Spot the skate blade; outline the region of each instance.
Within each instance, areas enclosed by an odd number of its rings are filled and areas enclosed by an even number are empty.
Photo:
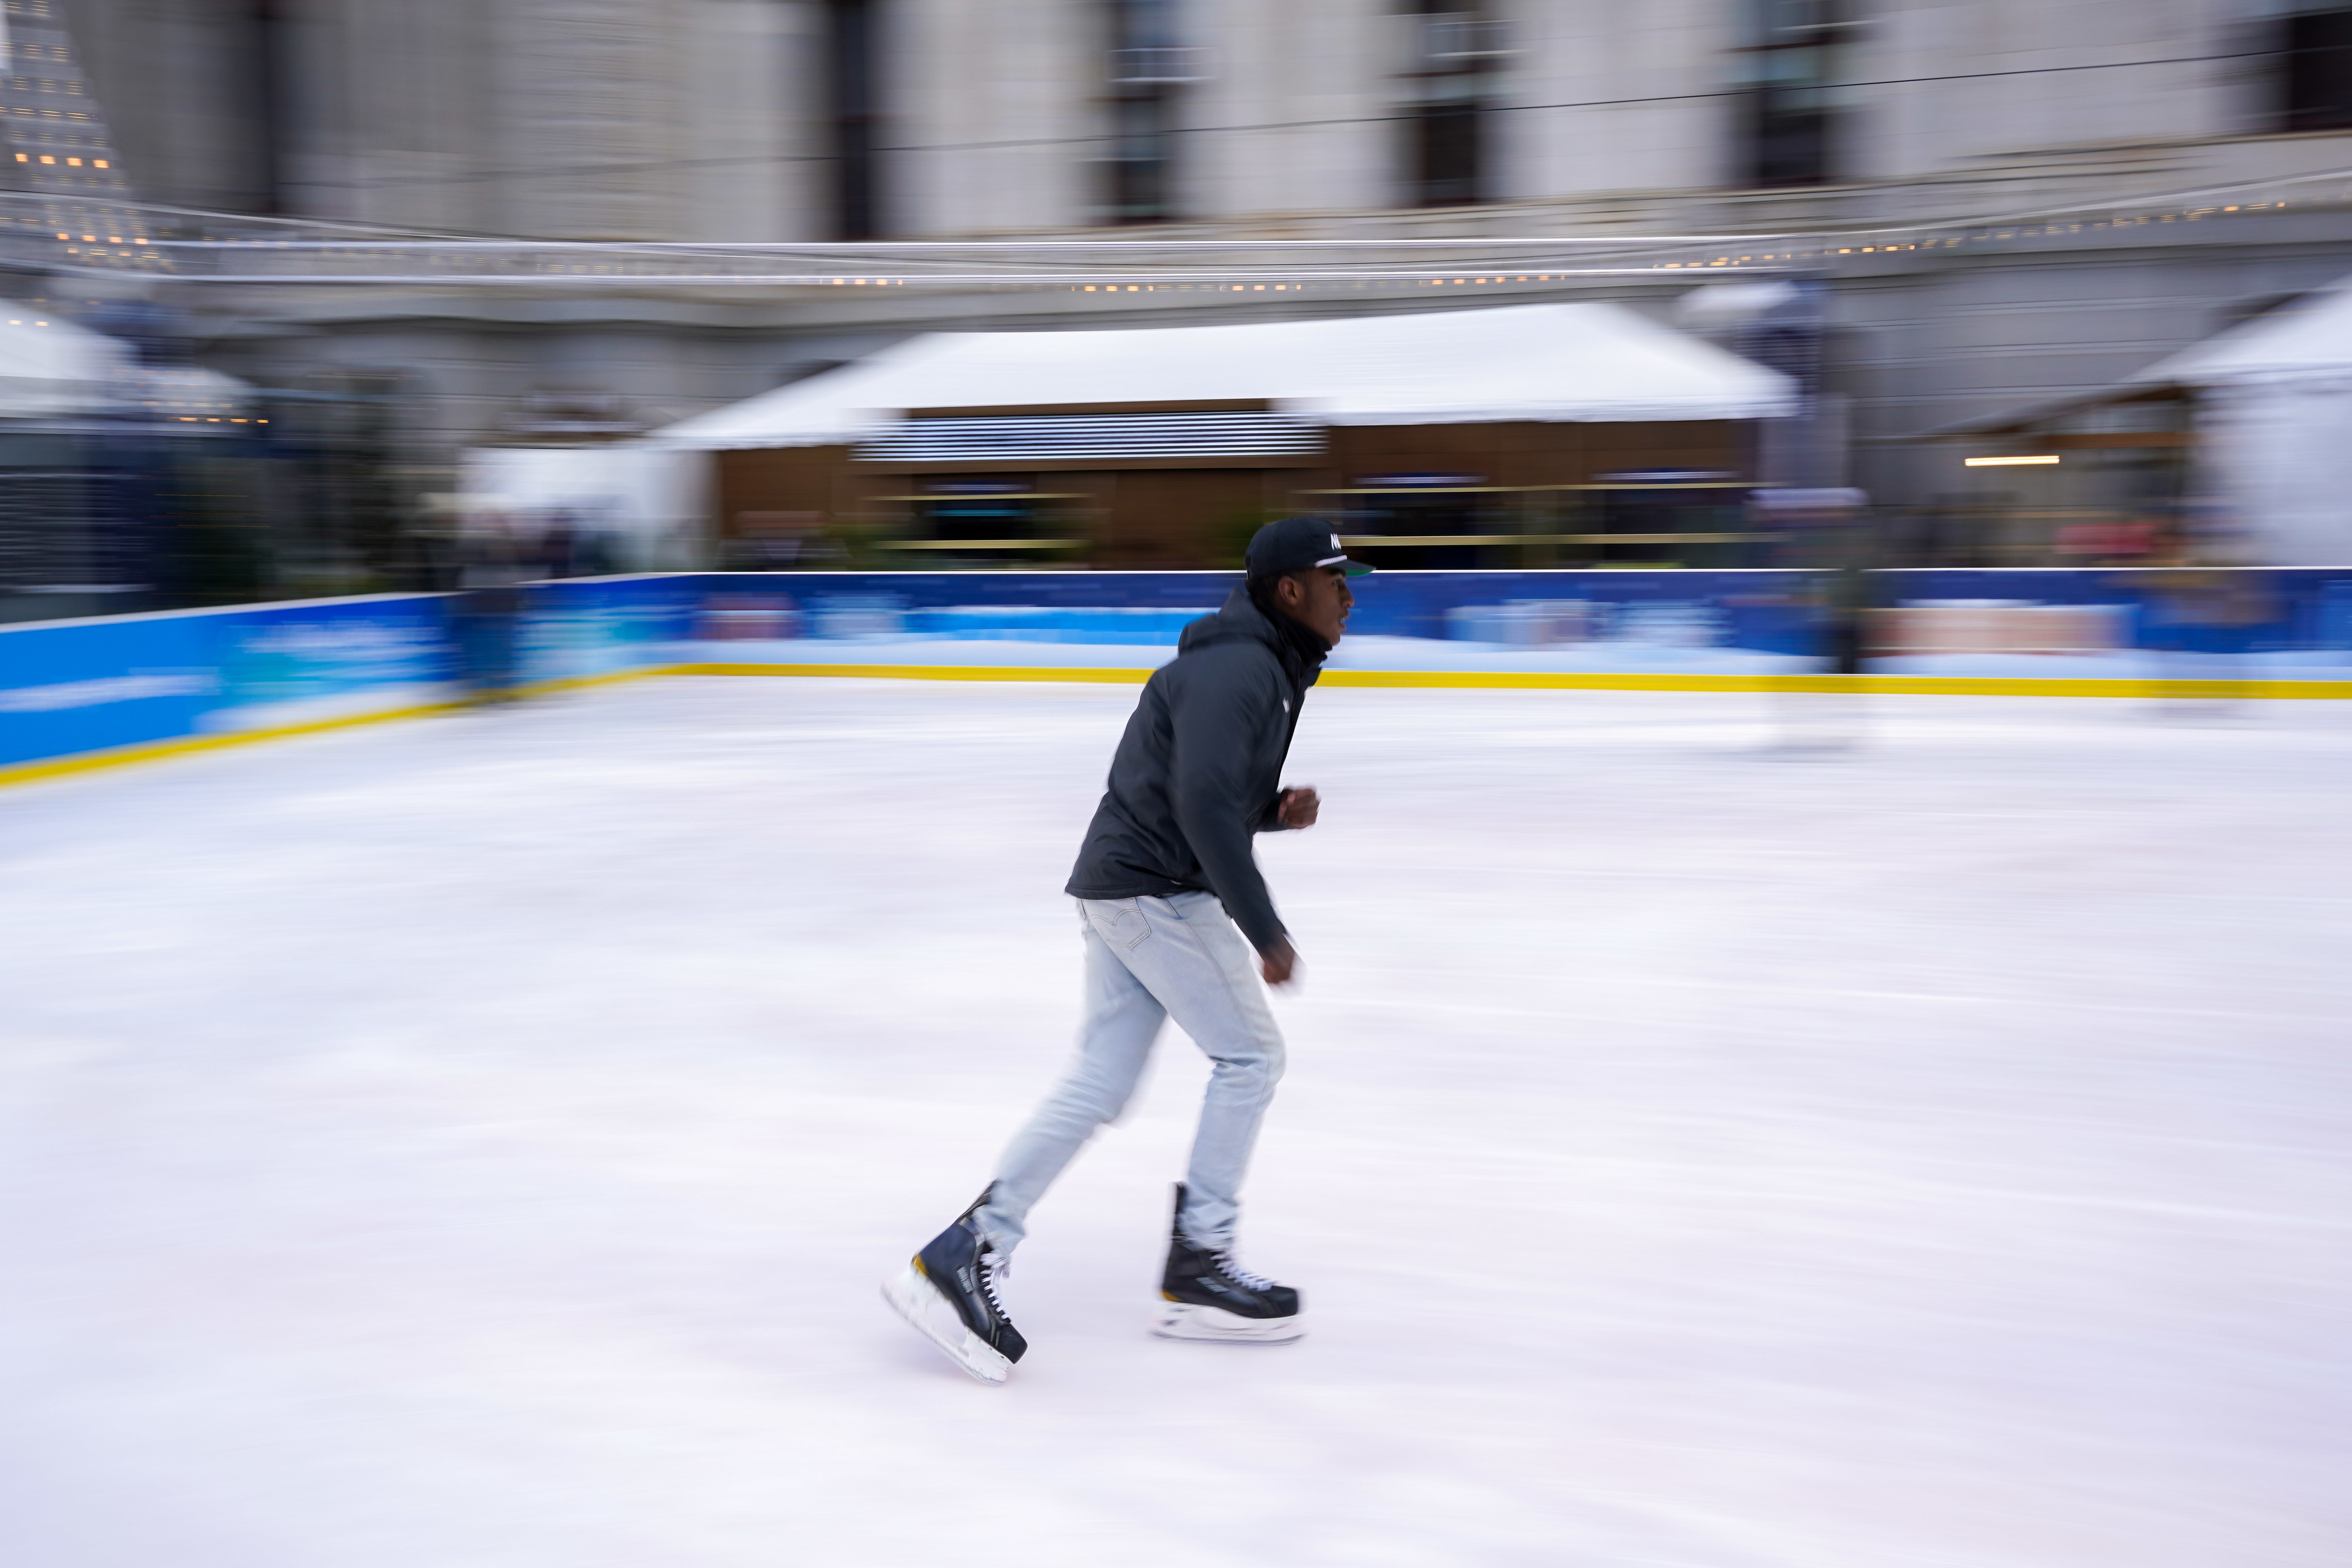
[[[882,1298],[911,1325],[976,1380],[994,1385],[1007,1382],[1013,1363],[970,1331],[949,1300],[913,1264],[881,1284]]]
[[[1284,1343],[1302,1339],[1306,1329],[1299,1315],[1266,1320],[1244,1318],[1220,1308],[1176,1302],[1161,1302],[1155,1310],[1150,1331],[1160,1337],[1182,1340],[1244,1343]]]

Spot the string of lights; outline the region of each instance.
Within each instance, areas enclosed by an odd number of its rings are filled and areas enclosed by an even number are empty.
[[[1975,252],[2028,243],[2091,244],[2176,223],[2221,222],[2342,207],[2352,200],[2352,169],[2335,170],[2024,211],[1932,217],[1809,230],[1453,237],[1259,239],[1144,237],[858,242],[558,241],[452,236],[279,219],[256,234],[242,216],[94,199],[78,209],[53,194],[0,193],[0,247],[68,273],[94,276],[142,271],[201,284],[289,286],[807,289],[845,287],[1065,289],[1098,293],[1197,289],[1288,292],[1313,289],[1511,288],[1698,271],[1778,274],[1816,272],[1936,252]]]

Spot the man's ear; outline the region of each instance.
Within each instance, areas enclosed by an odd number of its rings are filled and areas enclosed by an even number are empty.
[[[1295,574],[1286,574],[1276,581],[1275,587],[1276,600],[1286,608],[1296,608],[1303,605],[1307,594],[1305,585]]]

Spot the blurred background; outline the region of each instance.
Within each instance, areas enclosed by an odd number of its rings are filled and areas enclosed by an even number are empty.
[[[817,1563],[1680,1563],[1708,1568],[2336,1568],[2349,1561],[2346,1211],[2346,717],[2352,687],[2352,0],[0,0],[0,787],[169,755],[171,765],[8,791],[0,819],[0,1563],[13,1568]],[[1279,1005],[1300,1066],[1251,1183],[1250,1260],[1305,1284],[1332,1324],[1290,1362],[1161,1360],[1141,1332],[1201,1064],[1171,1041],[1155,1096],[1024,1249],[1013,1311],[1040,1349],[993,1405],[881,1310],[869,1283],[946,1217],[1061,1055],[1078,1004],[1061,879],[1133,698],[1266,516],[1313,509],[1376,566],[1291,761],[1332,808],[1263,852],[1313,977]],[[218,743],[436,714],[239,752]],[[988,679],[719,679],[829,670]],[[1864,703],[1811,671],[1892,677]]]
[[[2352,10],[2254,0],[2139,5],[1680,0],[1633,9],[1462,0],[8,0],[0,204],[0,619],[457,586],[470,560],[530,576],[651,568],[1223,566],[1262,517],[1311,505],[1339,510],[1388,566],[1730,566],[1792,563],[1782,519],[1832,510],[1853,530],[1807,535],[1804,561],[1937,567],[2337,563],[2347,545],[2334,449],[2352,423],[2352,306],[2333,287],[2352,269]],[[862,364],[926,333],[1271,322],[1594,300],[1787,377],[1780,402],[1661,420],[1631,406],[1564,419],[1499,392],[1487,416],[1243,447],[1212,416],[1291,406],[1262,375],[1090,402],[903,397],[851,435],[680,426]],[[1035,440],[1036,422],[1137,411],[1181,416],[1178,447],[1075,455]],[[996,419],[942,435],[922,415]],[[1617,373],[1570,359],[1590,386]]]

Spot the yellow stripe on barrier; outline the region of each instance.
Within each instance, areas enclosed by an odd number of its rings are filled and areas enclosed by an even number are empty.
[[[2230,680],[2097,678],[2017,678],[1801,674],[1642,674],[1458,670],[1431,671],[1341,669],[1325,671],[1320,683],[1328,687],[1713,692],[1834,691],[1906,695],[2054,696],[2126,698],[2352,699],[2352,680]],[[864,679],[1142,684],[1154,670],[1128,668],[697,663],[665,667],[652,673],[679,675],[852,677]]]
[[[824,677],[937,680],[1060,682],[1141,685],[1154,671],[1152,668],[1094,668],[1039,666],[943,666],[824,664],[691,663],[664,667],[656,673],[677,675]]]
[[[1322,685],[1354,688],[1692,692],[1844,692],[1881,694],[2223,700],[2352,700],[2352,680],[2008,678],[1855,675],[1703,675],[1482,671],[1332,670],[1322,677]],[[533,684],[517,694],[540,695],[661,676],[781,676],[997,682],[1045,682],[1141,685],[1154,671],[1148,668],[709,663],[670,665]],[[263,741],[303,736],[463,710],[472,703],[453,701],[254,730],[179,738],[0,766],[0,787],[192,754]]]
[[[411,706],[288,725],[176,738],[0,766],[0,788],[85,773],[205,752],[266,741],[319,734],[389,721],[463,710],[478,704],[463,700]],[[518,695],[537,695],[615,683],[666,672],[658,668],[537,683],[518,689]]]
[[[0,766],[0,787],[218,750],[263,741],[320,733],[451,710],[466,705],[457,702],[421,705],[298,724],[171,739]]]
[[[1334,670],[1324,673],[1321,685],[1349,687],[1713,692],[1832,691],[1896,695],[2041,696],[2291,700],[2352,699],[2352,680],[2245,679],[2242,680],[2096,678],[2017,678],[1814,674],[1703,675],[1479,671],[1427,671]]]

